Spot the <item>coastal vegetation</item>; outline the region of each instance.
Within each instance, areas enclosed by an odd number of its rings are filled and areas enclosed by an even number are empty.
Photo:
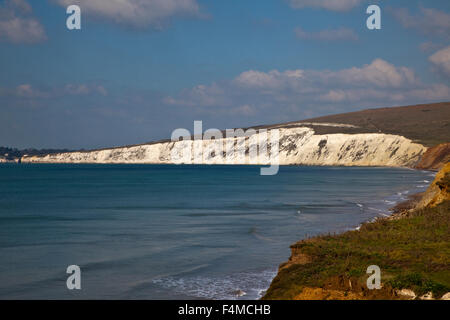
[[[450,290],[450,201],[449,197],[450,183],[450,164],[447,164],[437,176],[427,192],[424,196],[428,203],[416,199],[414,209],[403,209],[390,217],[363,224],[359,229],[336,235],[324,235],[303,240],[291,246],[292,254],[289,261],[281,265],[278,273],[263,299],[399,299],[412,298],[401,294],[401,290],[410,289],[417,297],[431,292],[433,298],[439,298]],[[382,290],[369,290],[366,285],[367,276],[366,271],[369,265],[378,265],[381,269]]]
[[[65,149],[36,149],[32,148],[22,149],[6,147],[1,147],[0,145],[0,159],[4,159],[9,161],[13,161],[19,159],[25,155],[30,156],[34,156],[50,154],[65,152],[69,152],[71,150]]]

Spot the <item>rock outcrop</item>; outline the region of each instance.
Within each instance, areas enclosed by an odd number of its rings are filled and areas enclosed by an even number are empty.
[[[434,180],[423,195],[420,201],[416,207],[416,209],[419,209],[427,207],[434,207],[447,200],[450,200],[450,161],[444,165],[444,166],[436,175]]]

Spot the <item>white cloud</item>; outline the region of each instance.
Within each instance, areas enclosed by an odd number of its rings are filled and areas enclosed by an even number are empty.
[[[90,94],[106,96],[108,93],[104,87],[100,85],[76,84],[68,84],[62,87],[56,88],[37,88],[28,83],[24,83],[19,85],[15,87],[5,88],[6,87],[0,88],[0,96],[6,96],[19,98],[24,99],[45,99],[50,98],[61,97],[67,95],[88,95]]]
[[[167,97],[165,102],[172,105],[190,107],[197,111],[211,113],[213,109],[218,114],[238,112],[244,116],[269,113],[295,116],[323,108],[331,112],[332,108],[343,108],[348,110],[349,104],[358,108],[372,106],[399,104],[410,104],[450,99],[450,87],[444,84],[424,84],[417,77],[412,69],[402,66],[396,66],[382,59],[375,59],[370,64],[338,70],[305,70],[301,69],[284,71],[274,70],[268,71],[250,70],[243,72],[233,79],[219,83],[197,86],[191,89],[184,90],[174,97]],[[249,108],[242,108],[236,106],[249,106]]]
[[[175,16],[201,16],[199,5],[196,0],[107,0],[53,0],[65,7],[75,4],[80,6],[82,13],[85,12],[113,22],[138,28],[152,27],[157,28],[161,28],[167,23],[169,19]]]
[[[284,86],[286,81],[290,78],[302,77],[301,76],[302,71],[300,69],[298,75],[289,71],[281,72],[277,70],[273,70],[266,73],[260,71],[250,70],[240,74],[233,82],[239,86],[242,86],[250,88],[259,88],[268,90],[271,89],[275,89]]]
[[[211,86],[199,85],[191,89],[185,90],[181,93],[179,98],[167,97],[164,100],[165,103],[171,105],[180,105],[194,107],[201,107],[214,105],[215,106],[225,106],[228,102],[224,95],[224,91],[221,87],[214,83]]]
[[[270,71],[266,73],[252,70],[241,73],[234,82],[240,85],[250,87],[256,87],[264,89],[270,89],[284,87],[289,87],[301,90],[308,87],[313,83],[320,83],[326,85],[340,85],[345,84],[355,86],[365,86],[369,85],[381,87],[399,87],[410,84],[414,84],[417,81],[413,71],[405,67],[397,67],[381,59],[375,59],[372,63],[361,67],[356,67],[335,71],[330,71],[324,70],[320,71],[310,70],[289,70],[282,72],[275,70]]]
[[[250,116],[255,114],[255,110],[254,107],[248,104],[246,104],[239,107],[230,109],[230,113],[232,115],[241,115]]]
[[[443,45],[439,43],[435,43],[430,41],[424,41],[426,42],[422,42],[419,46],[420,50],[424,52],[429,52],[438,50],[442,48],[443,46]]]
[[[351,29],[343,27],[336,29],[329,29],[323,30],[316,32],[310,32],[306,31],[299,27],[297,27],[294,31],[298,39],[316,40],[323,41],[332,41],[351,40],[353,41],[358,40],[358,36],[355,31]]]
[[[432,85],[424,88],[420,88],[414,89],[408,92],[413,98],[431,100],[440,101],[438,100],[444,101],[444,100],[448,101],[450,98],[450,87],[444,84],[434,84]]]
[[[395,102],[404,100],[405,98],[404,94],[400,92],[392,92],[378,89],[370,88],[354,89],[350,88],[348,89],[330,90],[330,91],[318,97],[318,100],[325,102],[335,103],[340,102],[357,102],[365,100],[380,101],[385,100]]]
[[[333,79],[336,83],[341,82],[347,84],[357,86],[363,85],[361,86],[371,85],[383,88],[392,87],[400,87],[413,84],[417,82],[417,80],[413,70],[406,67],[397,67],[381,59],[375,59],[371,64],[365,65],[362,67],[354,67],[335,72],[324,73],[326,78]]]
[[[29,84],[22,84],[18,86],[10,91],[10,94],[14,95],[21,98],[46,98],[50,96],[47,92],[34,88]]]
[[[6,0],[3,6],[0,7],[0,40],[11,42],[16,44],[23,43],[29,44],[41,42],[45,40],[46,36],[44,28],[36,18],[32,16],[32,9],[28,2],[24,0]]]
[[[335,11],[347,11],[359,5],[364,0],[289,0],[289,3],[292,8],[299,9],[310,7],[311,8],[318,8],[330,10]]]
[[[10,1],[6,1],[10,6],[14,6],[15,8],[23,13],[30,13],[32,12],[32,8],[30,4],[25,0],[8,0]]]
[[[450,46],[447,46],[447,47],[438,51],[429,57],[429,59],[437,69],[437,70],[450,77]]]
[[[67,84],[64,88],[62,92],[65,94],[76,95],[85,95],[93,93],[95,94],[99,94],[105,96],[109,93],[107,91],[103,86],[99,85],[95,85],[77,84]]]
[[[389,8],[388,10],[400,23],[403,27],[411,29],[415,29],[421,32],[426,34],[442,36],[449,39],[450,33],[450,14],[436,9],[431,8],[427,8],[421,7],[419,14],[413,16],[407,8]]]

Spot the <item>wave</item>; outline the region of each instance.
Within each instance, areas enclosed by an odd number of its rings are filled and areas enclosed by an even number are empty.
[[[245,272],[219,277],[212,276],[210,277],[201,276],[191,277],[168,277],[153,279],[152,283],[162,288],[170,290],[176,293],[202,299],[225,300],[250,299],[259,299],[263,294],[276,274],[277,270],[265,270],[257,272]]]
[[[267,241],[275,241],[272,239],[264,236],[259,233],[256,227],[251,227],[249,231],[249,234],[253,235],[254,237],[260,240]]]

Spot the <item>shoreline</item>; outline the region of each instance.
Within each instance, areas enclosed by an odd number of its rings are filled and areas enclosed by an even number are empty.
[[[335,276],[329,278],[322,276],[322,280],[311,286],[307,278],[301,278],[307,275],[320,278],[320,267],[316,273],[305,270],[313,269],[311,262],[321,263],[321,261],[313,258],[314,254],[325,259],[333,252],[339,257],[339,248],[331,247],[332,251],[327,251],[315,242],[327,244],[334,242],[340,246],[347,246],[347,264],[358,264],[363,257],[350,258],[354,255],[352,246],[363,246],[355,238],[359,239],[370,238],[370,234],[376,229],[377,239],[384,249],[380,252],[382,259],[385,254],[389,259],[389,251],[393,251],[389,245],[393,246],[397,245],[402,254],[408,254],[411,249],[402,248],[402,244],[389,239],[387,226],[409,225],[416,227],[412,222],[417,224],[415,220],[425,218],[425,223],[434,223],[433,219],[443,219],[444,223],[439,225],[448,235],[448,218],[450,199],[448,191],[449,187],[450,163],[447,163],[435,176],[425,192],[415,193],[408,195],[408,199],[398,202],[388,210],[393,213],[385,217],[377,217],[371,221],[364,222],[354,230],[343,232],[336,235],[320,235],[301,240],[291,245],[291,256],[287,262],[282,263],[279,267],[277,276],[273,279],[269,288],[261,299],[270,299],[329,300],[404,299],[432,299],[437,291],[442,295],[441,299],[449,299],[450,293],[443,292],[444,288],[450,292],[450,284],[435,282],[427,268],[423,274],[417,276],[416,283],[409,283],[409,287],[414,287],[422,296],[416,295],[406,284],[412,279],[405,280],[404,270],[400,269],[393,272],[386,266],[390,272],[397,275],[387,275],[387,285],[380,290],[368,291],[362,283],[367,277],[363,269],[353,273],[349,271],[348,267],[341,272],[329,272]],[[280,290],[280,282],[285,282],[283,278],[299,279],[296,288],[297,296],[292,291],[292,287]],[[412,243],[421,237],[406,229],[401,233],[394,234],[403,237],[407,237]],[[435,239],[436,245],[447,244],[449,240]],[[421,292],[426,283],[431,292]],[[437,251],[445,256],[445,250],[441,249]],[[430,263],[425,258],[418,263]],[[380,238],[386,237],[385,246]],[[444,269],[448,273],[448,264]],[[288,274],[288,268],[294,275]],[[430,230],[432,235],[435,230]],[[423,231],[419,227],[418,232]],[[370,250],[366,254],[370,255]]]
[[[415,184],[422,184],[418,181],[411,181],[406,187],[409,185],[412,189],[406,189],[412,194],[406,194],[404,190],[396,190],[400,192],[396,192],[394,188],[394,191],[390,194],[394,196],[398,195],[398,199],[394,205],[388,204],[387,200],[383,205],[382,201],[391,198],[383,197],[379,198],[376,203],[377,205],[371,202],[365,202],[363,199],[365,209],[369,212],[372,210],[370,206],[378,207],[379,205],[384,207],[384,213],[392,212],[389,217],[381,217],[379,212],[371,211],[374,217],[369,219],[361,224],[369,224],[374,219],[378,220],[385,219],[391,219],[396,217],[402,213],[406,209],[411,208],[414,198],[417,199],[421,193],[413,193]],[[423,178],[427,180],[430,179],[425,177],[425,174],[429,174],[431,175],[433,171],[425,170],[420,170],[408,168],[394,168],[393,169],[407,169],[424,173]],[[359,200],[355,199],[353,200],[354,205],[358,205]],[[407,197],[407,200],[402,200],[401,197]],[[366,167],[369,169],[375,169],[375,167]],[[379,167],[381,170],[387,167]],[[294,167],[300,167],[298,166],[291,166]],[[329,166],[330,168],[334,168],[334,167]],[[256,299],[261,297],[257,296]],[[272,279],[269,279],[269,283]],[[264,291],[269,288],[265,288]],[[340,169],[338,167],[335,169]],[[371,199],[364,199],[367,200]]]
[[[425,192],[418,192],[408,195],[406,200],[400,200],[396,202],[394,206],[388,208],[384,213],[380,213],[372,219],[365,221],[361,223],[355,228],[351,227],[346,231],[340,232],[339,234],[349,231],[355,230],[359,230],[364,224],[369,224],[381,219],[387,219],[385,220],[395,219],[399,219],[406,215],[408,211],[414,208],[419,202]],[[267,290],[262,290],[259,295],[258,299],[261,300],[264,296],[269,288],[265,289]],[[428,170],[412,168],[408,168],[417,171],[437,172],[433,170]],[[275,270],[275,275],[270,280],[271,283],[276,276],[277,272]],[[300,241],[308,239],[307,238],[303,239],[298,240]],[[430,181],[428,186],[431,185],[432,181]],[[412,191],[412,189],[408,189],[407,191]],[[321,236],[319,234],[313,237]],[[382,199],[384,200],[379,201],[386,201],[386,199]]]
[[[0,165],[5,164],[15,164],[23,166],[32,165],[99,165],[97,166],[109,165],[113,166],[118,165],[152,166],[196,166],[219,167],[221,166],[226,167],[237,167],[241,166],[250,167],[262,167],[268,166],[271,164],[263,163],[258,164],[252,163],[242,163],[234,164],[222,163],[218,164],[214,163],[183,163],[179,164],[173,163],[148,163],[126,162],[50,162],[29,162],[8,161],[4,162],[0,162]],[[415,167],[407,166],[381,165],[364,165],[352,164],[346,165],[338,164],[340,165],[320,164],[279,164],[280,167],[318,167],[341,168],[347,168],[351,167],[356,168],[360,168],[401,169],[434,172],[436,173],[439,170],[429,169],[423,169]]]

